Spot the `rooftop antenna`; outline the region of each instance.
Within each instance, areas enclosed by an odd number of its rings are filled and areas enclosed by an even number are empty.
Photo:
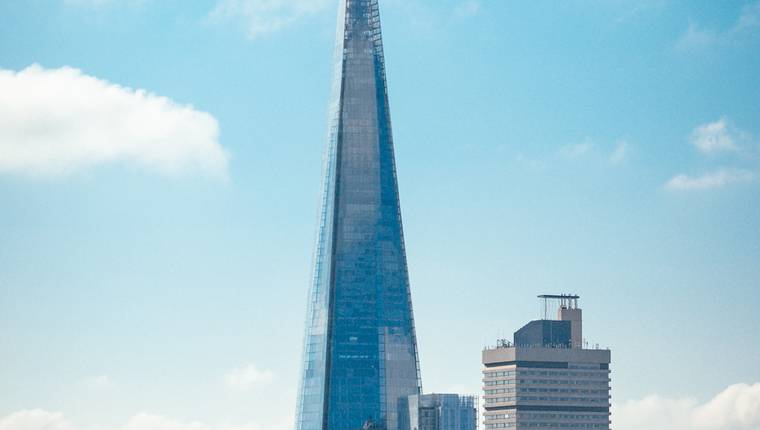
[[[543,313],[542,320],[549,320],[549,307],[550,301],[558,301],[560,308],[567,309],[578,309],[578,300],[580,296],[573,294],[563,294],[559,295],[539,295],[538,298],[543,300]]]

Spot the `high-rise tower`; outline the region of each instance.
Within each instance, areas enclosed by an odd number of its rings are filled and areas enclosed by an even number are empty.
[[[397,430],[399,401],[420,391],[419,367],[400,210],[385,74],[384,58],[377,0],[340,0],[333,88],[325,162],[320,219],[306,325],[302,379],[297,410],[296,430],[358,430],[364,427],[391,430]]]

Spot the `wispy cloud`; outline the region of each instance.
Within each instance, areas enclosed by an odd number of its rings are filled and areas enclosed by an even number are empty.
[[[600,4],[607,6],[610,5],[619,9],[620,11],[616,22],[621,23],[634,20],[638,18],[654,12],[659,12],[666,6],[667,0],[639,0],[635,1],[617,0],[600,0],[602,1],[592,2],[596,7]]]
[[[415,0],[385,0],[382,5],[383,10],[388,10],[395,9],[397,14],[405,19],[407,26],[407,31],[412,32],[414,36],[430,37],[436,35],[441,29],[445,18],[437,8],[433,7],[430,2]],[[452,9],[446,9],[447,14],[452,12]]]
[[[465,0],[456,5],[454,9],[454,15],[458,17],[469,17],[477,15],[482,10],[482,6],[479,0]]]
[[[213,25],[240,24],[244,27],[249,38],[256,39],[293,27],[307,18],[337,6],[337,1],[333,0],[219,0],[207,15],[206,22]],[[442,8],[428,1],[416,0],[383,0],[382,10],[395,10],[396,14],[402,16],[408,24],[408,30],[417,35],[431,36],[437,34],[449,17],[466,18],[478,15],[483,11],[483,0],[460,0]],[[119,1],[117,0],[71,0],[75,1]]]
[[[100,8],[113,5],[122,4],[130,6],[140,6],[146,3],[149,0],[63,0],[64,4],[72,6],[78,6],[94,8]]]
[[[582,157],[586,155],[593,150],[595,144],[588,139],[583,142],[575,144],[564,145],[559,149],[558,154],[560,156],[569,159],[576,159]]]
[[[562,161],[592,162],[596,165],[604,164],[617,165],[624,163],[630,154],[631,146],[627,140],[621,138],[617,140],[604,142],[595,140],[591,138],[587,138],[580,142],[562,145],[555,149],[553,153],[544,154],[530,157],[523,154],[517,154],[514,160],[520,165],[534,169],[543,169],[549,167],[553,162]]]
[[[685,32],[680,37],[676,43],[676,48],[681,51],[694,50],[712,46],[716,44],[722,40],[723,35],[713,30],[704,29],[694,22],[690,22]]]
[[[85,380],[84,383],[87,387],[95,389],[102,389],[111,387],[113,384],[113,380],[107,375],[97,375],[99,376],[92,377]]]
[[[97,7],[103,6],[113,2],[115,0],[63,0],[64,4],[76,6],[80,6]]]
[[[219,127],[216,119],[209,114],[142,90],[123,87],[85,74],[73,68],[46,69],[35,65],[18,72],[0,69],[0,172],[33,176],[52,176],[70,173],[105,164],[118,162],[133,163],[173,175],[193,170],[198,170],[220,177],[226,177],[228,156],[218,142]]]
[[[521,166],[533,170],[543,170],[547,168],[547,161],[541,158],[534,158],[526,156],[522,154],[518,154],[515,158],[515,162]]]
[[[244,391],[271,383],[275,378],[275,374],[269,369],[260,370],[253,364],[247,364],[249,365],[234,369],[226,374],[224,378],[224,381],[227,387],[232,389]]]
[[[711,154],[726,151],[734,151],[738,150],[733,133],[729,129],[725,118],[722,118],[715,122],[704,124],[697,127],[693,130],[691,137],[691,143],[701,152],[705,154]]]
[[[692,191],[722,188],[732,184],[745,183],[752,182],[755,178],[754,172],[742,169],[726,168],[698,176],[690,176],[683,174],[678,175],[669,180],[665,185],[665,189],[671,191]]]
[[[729,28],[722,30],[705,28],[694,22],[690,22],[686,30],[677,41],[675,45],[676,49],[684,51],[697,50],[712,47],[725,46],[737,43],[750,37],[754,37],[760,33],[760,0],[755,2],[745,5],[736,21]]]
[[[733,30],[737,32],[750,31],[757,31],[760,27],[760,1],[757,1],[744,6],[741,14]]]
[[[621,140],[616,143],[615,148],[611,154],[609,158],[610,163],[614,165],[618,165],[625,161],[628,155],[629,149],[629,145],[625,140]]]
[[[211,11],[208,16],[209,23],[221,24],[238,21],[244,24],[249,38],[254,39],[286,28],[305,17],[321,11],[334,3],[329,0],[220,0]]]
[[[754,384],[738,384],[730,386],[707,402],[701,404],[696,400],[691,398],[671,399],[656,395],[652,395],[640,400],[629,401],[613,407],[613,417],[617,430],[755,430],[760,428],[760,383]]]

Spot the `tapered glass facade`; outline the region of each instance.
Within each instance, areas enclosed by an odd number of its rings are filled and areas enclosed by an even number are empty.
[[[370,423],[377,429],[398,430],[398,400],[420,392],[419,367],[401,218],[386,84],[384,58],[377,0],[340,0],[334,78],[325,161],[321,208],[306,326],[302,381],[299,395],[296,429],[301,430],[358,430]]]

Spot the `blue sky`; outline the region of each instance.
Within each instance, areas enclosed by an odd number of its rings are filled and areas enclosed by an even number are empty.
[[[760,419],[759,314],[755,308],[760,266],[760,3],[751,1],[587,0],[518,2],[495,0],[380,0],[402,206],[425,391],[480,391],[480,349],[539,316],[538,293],[576,292],[582,296],[587,339],[613,349],[613,399],[618,429],[669,428],[757,429]],[[176,430],[289,429],[295,404],[331,73],[336,0],[277,0],[264,7],[262,0],[32,0],[0,2],[0,351],[0,430],[70,429]]]

